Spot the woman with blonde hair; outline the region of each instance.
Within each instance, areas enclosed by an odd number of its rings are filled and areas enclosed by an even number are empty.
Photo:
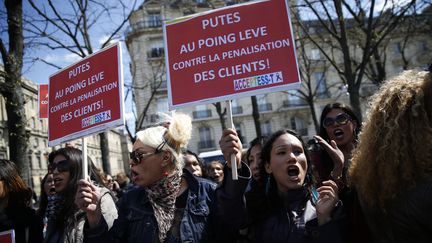
[[[115,221],[113,227],[109,230],[101,215],[101,211],[98,205],[99,197],[98,193],[89,182],[84,180],[80,181],[80,193],[76,195],[79,200],[78,205],[84,205],[83,209],[87,211],[87,229],[85,237],[88,242],[139,242],[217,242],[229,232],[216,233],[217,229],[225,230],[224,218],[217,216],[225,213],[220,209],[224,207],[223,202],[217,200],[222,192],[216,192],[216,184],[205,179],[193,176],[188,170],[184,169],[184,163],[181,149],[185,147],[191,136],[192,129],[191,118],[185,114],[173,114],[172,120],[164,124],[151,127],[137,133],[133,149],[130,155],[131,177],[137,187],[124,194],[118,202],[118,217]],[[241,198],[242,194],[234,191],[232,195],[224,193],[222,198]]]
[[[431,72],[421,71],[405,71],[400,75],[384,83],[378,92],[373,96],[370,109],[359,137],[359,143],[353,157],[350,172],[351,183],[356,187],[370,229],[376,242],[430,242],[432,238],[432,216],[430,209],[432,205],[432,79]]]

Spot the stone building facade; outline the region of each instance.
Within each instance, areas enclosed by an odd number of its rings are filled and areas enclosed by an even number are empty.
[[[130,26],[126,33],[126,43],[131,59],[131,69],[134,88],[134,99],[138,116],[142,116],[145,110],[145,115],[139,123],[141,128],[157,121],[157,112],[168,112],[168,100],[162,24],[164,20],[170,20],[182,16],[232,4],[234,1],[162,1],[146,0],[139,9],[134,12],[130,20]],[[311,109],[304,100],[298,97],[297,91],[285,91],[257,96],[262,134],[267,135],[281,128],[290,128],[296,130],[307,139],[312,137],[316,132],[311,113]],[[311,43],[305,42],[304,55],[298,53],[298,58],[307,57],[312,63],[313,67],[310,74],[311,82],[318,88],[313,108],[319,118],[322,108],[329,102],[340,102],[349,104],[349,97],[345,87],[336,71],[328,63],[317,48]],[[215,106],[208,104],[179,109],[179,111],[190,114],[193,119],[193,133],[192,138],[188,146],[193,151],[200,153],[219,149],[218,142],[222,132],[221,124]],[[255,127],[252,115],[252,108],[251,99],[247,97],[232,101],[233,122],[245,146],[256,137]],[[424,66],[428,62],[426,53],[430,53],[432,47],[430,35],[425,34],[417,36],[410,41],[408,48],[411,60],[408,68]],[[387,77],[393,76],[402,70],[400,63],[400,44],[402,36],[390,39],[385,51],[388,59],[386,63]],[[366,100],[378,87],[370,81],[365,79],[360,91],[364,112],[366,109]],[[310,31],[315,31],[312,27]],[[222,104],[223,109],[226,104]]]

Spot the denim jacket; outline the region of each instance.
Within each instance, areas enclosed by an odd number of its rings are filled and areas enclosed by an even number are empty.
[[[223,216],[219,215],[224,212],[223,207],[223,203],[217,204],[217,195],[216,184],[208,180],[195,177],[188,171],[184,170],[184,177],[187,181],[189,187],[188,197],[185,209],[180,225],[180,242],[215,242],[221,240],[221,236],[228,235],[222,233],[218,235],[217,231],[229,232],[229,224],[224,223]],[[113,227],[109,230],[104,220],[95,228],[85,230],[85,242],[146,242],[150,243],[157,242],[157,222],[151,205],[144,188],[136,188],[124,194],[118,203],[118,217],[115,221]],[[229,195],[229,192],[223,191],[220,187],[222,197],[227,198],[238,197],[235,195]],[[168,243],[173,242],[172,238],[169,237],[164,241]],[[237,196],[241,197],[242,193]]]

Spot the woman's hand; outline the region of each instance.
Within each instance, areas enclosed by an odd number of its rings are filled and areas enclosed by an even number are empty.
[[[338,189],[337,185],[334,181],[330,180],[322,182],[323,186],[319,187],[317,190],[318,194],[319,192],[319,197],[317,202],[316,205],[316,209],[318,221],[319,225],[323,225],[331,220],[331,214],[336,204],[339,200],[338,193]]]
[[[219,142],[220,147],[224,157],[227,162],[227,164],[231,169],[231,154],[235,154],[237,165],[240,165],[241,161],[242,148],[242,144],[235,130],[230,128],[226,129],[224,129],[223,132],[222,136]]]
[[[78,189],[75,198],[75,203],[79,209],[83,210],[87,215],[87,219],[91,228],[97,226],[101,217],[101,211],[99,205],[101,195],[99,188],[94,185],[89,180],[81,179],[78,183]]]
[[[339,149],[335,141],[333,140],[330,141],[330,144],[321,137],[319,135],[315,135],[314,137],[318,142],[327,152],[331,158],[333,162],[334,166],[332,175],[337,178],[341,176],[342,174],[343,169],[344,165],[344,156],[343,152]]]

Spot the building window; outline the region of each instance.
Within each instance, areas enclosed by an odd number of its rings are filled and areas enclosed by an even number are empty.
[[[40,169],[42,169],[42,160],[41,156],[37,156],[37,161],[39,170]]]
[[[164,48],[162,44],[163,43],[155,43],[151,46],[151,50],[148,53],[148,57],[151,58],[155,58],[164,57]]]
[[[33,116],[31,119],[31,128],[35,129],[36,127],[36,120]]]
[[[32,155],[30,155],[32,154],[28,155],[28,159],[30,167],[30,170],[34,168],[33,167]]]
[[[162,26],[161,16],[160,13],[149,13],[149,16],[148,14],[147,19],[148,27],[158,27]]]
[[[165,96],[165,98],[161,98],[157,99],[157,110],[158,112],[162,112],[167,113],[169,111],[168,108],[168,100]]]
[[[292,130],[295,130],[300,136],[304,136],[308,135],[307,127],[306,124],[303,119],[302,119],[298,117],[292,117],[290,120]]]
[[[319,60],[321,59],[320,55],[320,51],[317,49],[311,49],[311,54],[310,59],[313,60]]]
[[[314,75],[315,81],[317,85],[317,96],[320,98],[328,98],[328,90],[325,77],[325,73],[323,72],[316,72],[312,75]]]
[[[398,42],[394,44],[394,48],[395,52],[399,54],[402,53],[402,46],[400,42]]]
[[[212,115],[211,110],[209,109],[207,109],[206,105],[199,105],[195,107],[195,111],[193,111],[193,118],[198,119],[206,118],[210,118]]]
[[[42,119],[39,119],[39,121],[40,129],[38,130],[45,132],[45,129],[44,124]]]
[[[238,104],[237,100],[233,100],[231,101],[232,113],[233,115],[240,114],[244,113],[243,112],[242,107],[238,105]]]
[[[209,5],[207,1],[208,0],[196,0],[197,6],[200,7],[207,7]]]
[[[258,109],[260,112],[267,111],[271,111],[272,109],[272,104],[267,102],[266,95],[257,95],[256,97],[257,99]]]
[[[247,144],[246,137],[243,136],[243,131],[241,123],[235,123],[234,125],[239,138],[243,145],[246,145]]]
[[[270,121],[266,121],[262,123],[261,124],[261,130],[262,136],[270,136],[272,133],[272,128],[271,123]]]
[[[209,127],[200,127],[199,130],[199,139],[200,137],[199,144],[199,149],[210,149],[215,147],[215,144],[213,139],[212,138],[211,131]]]
[[[284,107],[289,107],[302,106],[306,104],[304,100],[300,97],[300,94],[298,90],[288,90],[287,93],[287,100],[282,102]]]

